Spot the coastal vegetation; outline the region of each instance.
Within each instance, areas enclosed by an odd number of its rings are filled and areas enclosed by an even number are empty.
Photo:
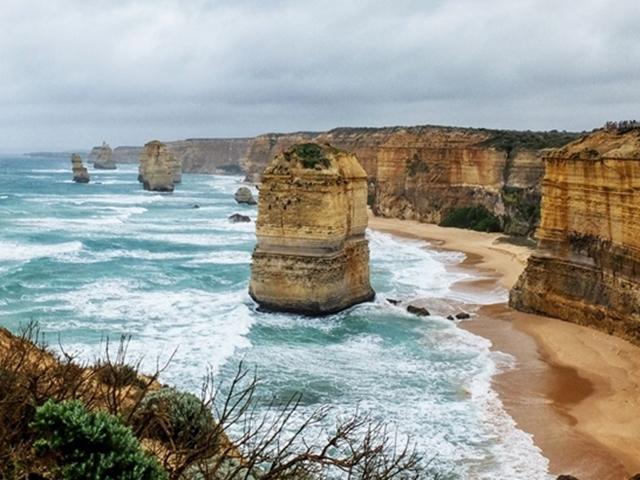
[[[466,207],[457,208],[450,210],[440,223],[440,226],[447,227],[465,228],[477,231],[488,232],[498,232],[502,230],[500,219],[483,206],[478,205]]]
[[[340,477],[368,480],[419,479],[445,479],[430,468],[430,461],[419,455],[410,439],[400,440],[391,427],[360,411],[345,417],[336,417],[329,407],[322,407],[305,417],[299,416],[302,396],[294,395],[282,404],[282,399],[267,401],[260,390],[257,375],[240,363],[229,382],[216,382],[211,374],[204,379],[200,396],[161,385],[158,378],[170,363],[165,363],[150,375],[140,374],[138,365],[127,363],[127,338],[121,339],[114,357],[107,342],[104,357],[94,367],[80,363],[70,354],[55,355],[45,342],[36,325],[31,324],[18,337],[0,329],[0,479],[75,479],[178,480],[326,479]],[[268,401],[267,414],[258,413],[257,404]],[[326,428],[329,419],[335,419],[334,428]]]

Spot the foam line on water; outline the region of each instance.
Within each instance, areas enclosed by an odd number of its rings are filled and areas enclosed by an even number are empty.
[[[41,244],[4,241],[0,241],[0,261],[9,262],[23,262],[38,258],[47,257],[56,257],[67,254],[71,254],[82,250],[83,246],[82,242],[76,241],[53,244]]]

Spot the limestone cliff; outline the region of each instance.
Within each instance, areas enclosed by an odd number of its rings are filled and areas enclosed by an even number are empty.
[[[251,138],[226,138],[213,139],[188,139],[169,142],[165,142],[168,149],[181,165],[183,173],[236,174],[242,174],[241,161],[245,158]],[[137,163],[144,147],[123,146],[114,148],[113,156],[115,163]]]
[[[176,175],[176,169],[179,168],[179,164],[169,152],[165,144],[156,140],[146,143],[143,152],[140,157],[139,170],[139,179],[143,184],[145,190],[165,192],[171,192],[174,190]]]
[[[112,158],[112,150],[110,146],[104,142],[101,146],[97,146],[92,149],[90,153],[88,158],[88,162],[92,162],[95,169],[105,169],[110,170],[118,168]]]
[[[257,137],[250,145],[244,165],[248,181],[258,182],[269,158],[298,142],[329,143],[339,148],[355,153],[367,173],[369,184],[369,202],[377,215],[439,223],[462,208],[481,207],[494,217],[500,228],[511,234],[527,235],[533,232],[538,221],[541,177],[543,173],[542,155],[545,148],[561,146],[576,138],[576,134],[560,132],[521,132],[445,127],[424,126],[419,127],[367,128],[341,128],[322,133],[304,132],[289,134],[268,134]]]
[[[264,308],[313,314],[327,314],[373,298],[374,294],[369,282],[369,251],[365,233],[367,222],[366,202],[367,192],[367,175],[354,155],[326,145],[298,144],[276,156],[263,174],[259,198],[256,228],[257,242],[253,255],[250,294]]]
[[[77,183],[89,183],[90,177],[87,168],[83,165],[82,160],[79,154],[74,154],[71,155],[72,170],[73,176],[73,181]]]
[[[603,330],[626,338],[640,345],[640,128],[620,129],[611,128],[595,132],[582,139],[545,155],[546,171],[543,182],[541,223],[537,234],[539,242],[538,247],[510,295],[510,304],[520,310],[545,314]]]

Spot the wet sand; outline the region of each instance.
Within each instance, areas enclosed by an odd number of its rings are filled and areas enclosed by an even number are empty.
[[[506,409],[522,429],[532,434],[535,442],[549,460],[551,474],[571,474],[582,480],[627,480],[631,474],[640,473],[640,349],[621,339],[577,325],[550,318],[518,312],[502,303],[481,307],[470,321],[461,322],[460,326],[491,340],[494,349],[513,355],[517,361],[516,367],[495,376],[494,384]],[[522,270],[531,251],[529,247],[503,242],[501,234],[488,234],[402,220],[370,217],[370,228],[401,236],[424,239],[437,248],[464,252],[468,257],[458,268],[473,269],[480,274],[478,279],[456,285],[461,291],[493,292],[497,286],[508,289],[514,284]]]

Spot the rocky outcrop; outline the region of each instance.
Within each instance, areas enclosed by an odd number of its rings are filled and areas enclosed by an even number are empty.
[[[168,149],[182,166],[182,171],[186,173],[227,174],[242,174],[241,162],[246,155],[251,139],[247,138],[234,138],[222,139],[188,139],[169,142],[165,142]],[[115,163],[137,163],[144,147],[123,146],[114,148],[113,156]]]
[[[542,210],[540,227],[538,231],[538,249],[530,258],[526,268],[511,292],[510,305],[523,311],[539,313],[590,326],[618,335],[640,344],[640,127],[622,130],[612,129],[597,131],[580,140],[547,154],[545,158],[546,168],[542,191]]]
[[[251,222],[251,221],[250,217],[238,213],[234,213],[228,217],[229,222],[232,223],[247,223]]]
[[[260,305],[268,309],[314,314],[325,314],[338,311],[358,303],[371,300],[374,294],[369,282],[369,251],[365,233],[367,222],[366,202],[367,190],[367,175],[354,155],[326,145],[299,144],[276,156],[265,171],[262,178],[256,226],[257,243],[253,255],[252,271],[249,293]]]
[[[161,142],[155,140],[146,144],[143,152],[140,158],[139,171],[139,178],[145,190],[164,192],[171,192],[174,190],[176,175],[176,170],[179,166],[175,159],[168,151],[166,145]]]
[[[93,167],[96,169],[100,169],[111,170],[118,168],[112,158],[112,150],[110,146],[104,142],[101,146],[97,146],[92,149],[88,157],[88,161],[93,163]]]
[[[240,204],[256,205],[257,203],[253,196],[251,190],[247,187],[241,187],[235,192],[234,197],[235,201]]]
[[[87,168],[83,164],[82,159],[79,154],[71,154],[71,158],[73,177],[73,181],[77,183],[89,183],[90,177]]]
[[[328,143],[356,154],[368,176],[368,201],[376,215],[440,224],[460,209],[478,207],[485,209],[494,217],[500,229],[512,234],[530,235],[534,230],[539,218],[540,185],[543,172],[542,156],[545,148],[561,146],[576,138],[576,134],[557,132],[521,132],[425,126],[421,127],[366,128],[341,128],[321,133],[301,132],[290,134],[269,134],[256,137],[250,146],[244,166],[249,181],[257,182],[269,159],[296,143],[305,142]]]

